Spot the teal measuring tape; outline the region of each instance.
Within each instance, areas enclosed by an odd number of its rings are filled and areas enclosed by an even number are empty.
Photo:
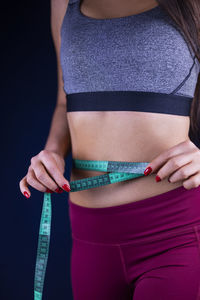
[[[73,167],[80,169],[91,170],[95,171],[110,172],[107,174],[99,175],[70,182],[71,192],[79,191],[110,184],[123,181],[142,176],[145,176],[144,171],[149,163],[147,162],[131,162],[109,161],[84,160],[72,159]],[[42,297],[45,275],[48,258],[49,248],[50,242],[51,220],[52,213],[51,200],[51,193],[44,193],[43,205],[42,209],[39,232],[38,245],[37,253],[35,270],[34,287],[34,300],[42,300]]]

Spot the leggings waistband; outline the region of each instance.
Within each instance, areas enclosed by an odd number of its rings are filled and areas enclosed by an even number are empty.
[[[126,243],[133,240],[140,241],[148,237],[158,236],[160,234],[166,231],[182,231],[196,224],[200,224],[200,187],[194,188],[188,190],[181,186],[179,187],[161,194],[133,202],[115,206],[96,208],[92,208],[81,206],[71,202],[70,197],[68,198],[70,223],[73,236],[79,239],[92,242],[107,243]]]

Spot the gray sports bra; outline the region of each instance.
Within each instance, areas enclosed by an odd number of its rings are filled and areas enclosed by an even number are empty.
[[[64,17],[61,29],[61,39],[60,58],[63,75],[64,89],[66,94],[67,112],[80,111],[108,111],[123,110],[162,113],[189,116],[190,108],[194,94],[198,76],[200,69],[200,65],[190,46],[186,41],[182,33],[170,17],[159,5],[147,11],[134,15],[109,19],[97,19],[84,15],[80,10],[80,0],[70,0]]]

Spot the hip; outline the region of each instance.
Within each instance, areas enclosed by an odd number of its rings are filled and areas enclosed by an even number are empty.
[[[139,244],[157,239],[162,239],[169,235],[169,236],[177,238],[177,233],[185,233],[194,229],[194,226],[200,226],[200,187],[187,190],[182,186],[164,193],[137,201],[108,207],[85,207],[76,204],[71,201],[71,195],[69,198],[69,213],[72,232],[73,237],[82,240],[94,243],[119,244],[135,243],[139,242]]]

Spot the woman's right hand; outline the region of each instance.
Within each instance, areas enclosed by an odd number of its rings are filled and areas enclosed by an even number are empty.
[[[44,150],[40,151],[37,155],[32,157],[30,166],[29,166],[27,174],[23,177],[19,183],[20,190],[28,199],[31,195],[28,185],[29,185],[38,190],[42,192],[46,192],[50,193],[54,192],[60,193],[64,190],[68,192],[70,191],[70,186],[68,181],[63,176],[65,168],[65,161],[63,157],[55,152],[44,149]]]

